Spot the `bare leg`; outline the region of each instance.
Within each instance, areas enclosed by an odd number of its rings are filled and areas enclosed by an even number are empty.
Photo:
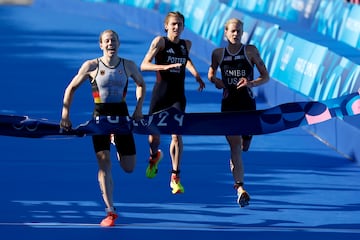
[[[128,155],[120,156],[119,153],[117,154],[120,165],[125,172],[128,173],[132,173],[134,171],[136,163],[136,155]]]
[[[249,205],[250,197],[248,193],[245,190],[243,186],[244,180],[244,170],[242,158],[242,140],[241,136],[226,136],[226,138],[230,146],[231,153],[230,166],[231,171],[233,175],[234,183],[235,181],[234,187],[237,191],[237,197],[238,195],[237,201],[240,206],[240,207],[244,207],[248,205]]]
[[[150,148],[150,153],[149,164],[146,170],[146,176],[149,178],[153,178],[157,175],[158,169],[158,165],[160,162],[163,156],[161,151],[159,150],[160,140],[160,135],[149,135],[148,139]]]
[[[170,185],[173,194],[177,194],[184,193],[184,187],[181,185],[180,180],[180,163],[183,150],[183,145],[182,136],[176,135],[172,135],[172,140],[170,146],[170,152],[172,163],[172,172],[171,176]]]
[[[239,188],[238,190],[243,191],[244,174],[244,169],[242,157],[242,153],[241,149],[242,147],[242,143],[241,136],[226,136],[226,138],[229,144],[230,148],[231,157],[230,162],[230,167],[235,183],[240,183]]]
[[[113,201],[113,182],[111,170],[110,151],[107,150],[96,152],[96,156],[98,161],[99,170],[98,171],[98,179],[100,188],[104,202],[106,206],[108,211],[114,210]]]
[[[150,147],[150,155],[152,156],[156,154],[158,150],[160,143],[160,135],[149,135],[148,139]]]
[[[172,162],[172,167],[173,171],[179,172],[180,170],[180,164],[181,158],[183,151],[183,145],[182,136],[176,135],[172,135],[172,139],[170,145],[170,154]]]

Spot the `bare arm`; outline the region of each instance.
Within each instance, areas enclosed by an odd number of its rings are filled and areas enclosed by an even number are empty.
[[[66,130],[70,129],[72,126],[72,124],[70,120],[70,107],[72,103],[74,94],[76,90],[83,82],[89,78],[90,74],[90,72],[97,68],[97,64],[96,60],[89,60],[85,62],[84,62],[82,66],[80,68],[78,72],[66,88],[64,94],[63,101],[62,114],[60,123],[60,127],[64,128]]]
[[[215,84],[216,88],[220,89],[225,88],[225,86],[222,80],[216,77],[216,72],[220,64],[220,61],[223,49],[221,48],[217,48],[219,49],[215,49],[212,53],[211,60],[211,64],[208,71],[208,80],[213,83]]]
[[[133,119],[134,117],[137,121],[143,117],[142,112],[142,108],[145,96],[146,90],[146,85],[144,80],[137,66],[134,62],[129,60],[125,60],[125,63],[126,71],[136,84],[136,92],[137,104],[135,108],[135,110],[133,114]]]
[[[158,52],[165,48],[165,42],[163,38],[160,36],[154,38],[147,53],[146,54],[142,62],[140,67],[141,71],[152,71],[167,70],[172,68],[176,68],[181,66],[181,63],[178,63],[166,65],[161,65],[152,63],[153,60]]]
[[[240,82],[239,83],[237,87],[238,88],[245,86],[251,87],[255,87],[263,84],[269,81],[269,74],[264,62],[262,60],[258,50],[254,45],[248,45],[246,48],[246,53],[250,60],[256,67],[260,74],[258,78],[251,81],[250,79]]]

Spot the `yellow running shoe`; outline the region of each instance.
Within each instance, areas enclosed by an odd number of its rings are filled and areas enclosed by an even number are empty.
[[[163,158],[163,154],[161,150],[158,150],[157,154],[155,158],[150,157],[149,160],[149,164],[146,170],[146,176],[149,178],[153,178],[157,175],[158,169],[158,165],[162,159]]]
[[[175,174],[172,174],[171,177],[170,186],[172,190],[172,194],[179,194],[184,193],[184,188],[181,184],[180,182],[180,178]]]

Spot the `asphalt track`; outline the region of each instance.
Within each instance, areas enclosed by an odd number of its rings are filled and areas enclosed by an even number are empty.
[[[33,139],[0,137],[0,183],[1,187],[0,210],[0,236],[1,240],[14,239],[88,239],[124,239],[128,240],[145,239],[283,239],[360,239],[360,201],[359,164],[350,161],[317,139],[301,128],[255,137],[250,151],[243,154],[246,171],[246,187],[252,198],[250,206],[241,209],[237,206],[228,164],[229,154],[228,147],[223,137],[184,136],[185,148],[182,167],[182,182],[185,188],[185,195],[171,195],[169,187],[170,158],[166,153],[156,178],[149,180],[145,176],[148,153],[146,136],[136,135],[138,158],[136,170],[131,174],[125,174],[118,165],[112,151],[115,188],[114,199],[120,216],[116,227],[109,229],[100,228],[98,224],[104,214],[104,207],[97,184],[97,166],[90,138],[50,139]],[[99,32],[107,28],[112,28],[119,32],[121,39],[121,56],[130,58],[139,64],[153,36],[148,32],[122,24],[117,21],[109,21],[87,15],[79,15],[53,10],[41,11],[37,8],[0,6],[0,54],[1,78],[0,113],[25,115],[59,120],[64,89],[83,61],[101,55],[97,42]],[[219,111],[221,94],[208,83],[205,92],[199,93],[194,79],[189,76],[186,83],[188,102],[187,112],[206,111]],[[72,117],[74,124],[88,120],[92,110],[92,102],[89,85],[85,84],[77,91],[72,110]],[[205,81],[208,63],[198,56],[191,56]],[[154,77],[154,73],[143,73],[149,88],[143,111],[147,111]],[[130,109],[134,106],[133,83],[129,88],[128,101]],[[164,135],[161,146],[165,153],[168,149],[169,137]],[[259,108],[268,106],[259,99]]]

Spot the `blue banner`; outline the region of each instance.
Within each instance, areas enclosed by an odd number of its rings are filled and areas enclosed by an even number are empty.
[[[65,130],[61,128],[58,122],[52,122],[45,119],[33,119],[26,116],[8,115],[0,115],[0,135],[18,137],[40,138],[53,135],[64,136],[76,136],[80,137],[87,136],[107,134],[125,134],[134,133],[147,135],[152,134],[208,135],[229,135],[233,134],[240,135],[256,135],[272,133],[297,127],[315,124],[327,121],[335,117],[343,118],[345,116],[351,116],[360,114],[360,100],[359,91],[342,97],[322,102],[311,101],[286,103],[271,107],[272,108],[251,111],[187,113],[179,111],[176,107],[171,107],[156,113],[148,115],[144,115],[142,119],[137,121],[128,116],[98,116],[72,129]]]

